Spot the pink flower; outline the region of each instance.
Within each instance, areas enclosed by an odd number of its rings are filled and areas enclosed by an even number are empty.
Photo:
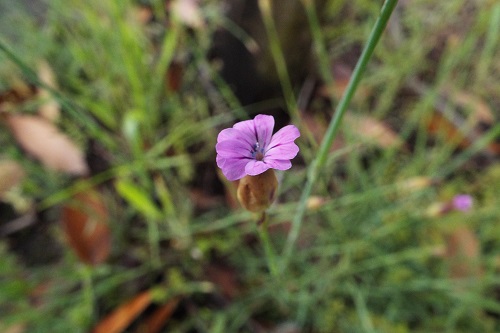
[[[464,211],[469,211],[472,207],[473,203],[473,199],[470,195],[462,194],[461,195],[457,195],[453,198],[452,203],[453,207],[457,210]]]
[[[300,135],[299,129],[292,125],[285,126],[273,135],[272,134],[274,126],[274,117],[267,115],[258,115],[252,120],[248,120],[236,123],[232,128],[222,130],[218,135],[216,147],[217,155],[216,159],[218,167],[222,169],[223,174],[231,181],[240,179],[247,175],[254,176],[262,173],[269,169],[286,170],[292,167],[290,160],[297,155],[299,148],[294,142]]]

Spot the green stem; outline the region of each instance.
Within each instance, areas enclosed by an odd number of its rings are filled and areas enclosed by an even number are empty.
[[[82,285],[83,295],[86,313],[89,324],[94,321],[95,310],[94,309],[94,303],[95,297],[94,292],[92,275],[93,267],[85,265],[82,265],[80,271],[82,279]]]
[[[157,268],[161,266],[160,249],[160,242],[159,231],[158,220],[151,218],[147,218],[148,238],[150,250],[151,262],[153,268]]]
[[[283,93],[288,110],[295,121],[298,121],[298,114],[297,105],[290,78],[287,68],[286,60],[280,45],[278,33],[273,20],[272,11],[272,5],[270,0],[259,0],[258,2],[264,24],[269,40],[270,51],[274,61],[283,92]]]
[[[262,218],[263,219],[262,223],[257,225],[258,232],[264,249],[266,258],[270,272],[273,277],[278,277],[278,270],[276,256],[274,251],[269,237],[268,228],[267,218],[264,212]]]
[[[333,77],[332,73],[330,69],[330,65],[329,58],[322,31],[318,16],[314,5],[314,1],[310,0],[302,0],[303,6],[305,7],[307,18],[309,22],[314,48],[317,55],[318,63],[318,67],[320,74],[322,78],[328,86],[333,86]]]
[[[337,134],[343,116],[357,88],[368,63],[394,9],[398,0],[386,0],[382,8],[379,16],[373,28],[363,51],[359,59],[345,91],[335,110],[335,112],[319,148],[316,159],[309,167],[307,181],[302,193],[295,217],[294,217],[289,235],[283,251],[282,262],[280,268],[282,273],[285,271],[292,254],[294,246],[297,240],[300,230],[306,207],[307,200],[318,177],[319,172],[325,163],[330,148]],[[310,11],[308,16],[310,18]]]

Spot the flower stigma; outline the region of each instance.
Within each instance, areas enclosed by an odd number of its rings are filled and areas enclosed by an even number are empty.
[[[260,148],[260,146],[258,142],[256,142],[253,148],[252,155],[257,161],[262,161],[264,158],[264,149],[262,148]]]

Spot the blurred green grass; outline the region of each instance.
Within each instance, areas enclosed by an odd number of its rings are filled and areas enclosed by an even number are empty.
[[[9,90],[15,78],[27,77],[41,58],[48,61],[57,77],[63,114],[58,126],[86,149],[96,141],[109,169],[93,173],[89,179],[75,180],[47,170],[23,154],[7,130],[0,131],[1,158],[20,160],[28,175],[18,197],[32,201],[46,221],[39,232],[49,233],[63,249],[58,259],[31,266],[7,244],[31,241],[32,234],[23,230],[24,237],[3,239],[0,257],[0,328],[21,322],[28,332],[87,332],[105,316],[144,289],[156,288],[161,291],[155,302],[161,304],[175,295],[184,296],[180,308],[165,326],[167,332],[276,332],[279,325],[291,322],[305,332],[494,332],[499,330],[498,272],[500,171],[497,157],[483,156],[487,143],[499,135],[496,123],[464,151],[446,136],[430,136],[424,121],[434,110],[443,92],[466,92],[487,102],[492,111],[499,108],[498,5],[491,1],[409,1],[399,4],[366,72],[361,88],[369,92],[367,99],[359,92],[348,111],[352,115],[369,115],[390,125],[412,148],[408,150],[360,144],[362,135],[344,124],[342,130],[343,148],[330,155],[312,192],[323,200],[319,208],[307,210],[297,248],[281,281],[269,276],[263,249],[256,239],[252,215],[231,207],[224,194],[231,187],[216,175],[214,147],[218,131],[242,118],[271,110],[282,120],[292,119],[302,131],[300,156],[291,170],[282,174],[279,202],[270,210],[271,236],[275,250],[281,250],[307,176],[306,170],[315,156],[317,145],[295,106],[302,82],[294,82],[293,68],[282,65],[276,76],[284,93],[251,105],[240,105],[232,88],[219,74],[220,63],[211,58],[212,40],[219,26],[228,26],[238,38],[247,38],[216,1],[203,1],[204,29],[192,29],[167,14],[161,1],[146,3],[154,18],[146,24],[138,19],[138,2],[51,0],[41,26],[15,3],[1,3],[12,11],[1,24],[1,40],[28,68],[20,68],[0,51],[0,88]],[[59,210],[78,190],[103,185],[102,195],[109,208],[113,244],[110,259],[94,268],[83,265],[65,244],[63,232],[57,223]],[[311,47],[310,75],[317,78],[318,64],[354,64],[380,9],[373,1],[322,1],[321,21],[323,41],[313,40],[313,46],[325,42],[324,54]],[[449,276],[454,259],[438,254],[458,227],[470,228],[479,242],[480,254],[472,260],[482,265],[482,273],[463,277]],[[428,212],[433,203],[446,201],[459,193],[470,193],[475,200],[472,212],[432,216]],[[338,101],[314,95],[306,111],[326,123]],[[224,296],[224,285],[213,281],[206,270],[223,265],[222,275],[233,276],[239,291],[231,297]],[[168,72],[173,64],[183,67],[179,89],[168,89]],[[278,59],[290,53],[271,38],[269,45],[258,45]],[[413,188],[403,185],[418,176],[436,181],[436,185]],[[425,93],[416,93],[411,88],[414,80],[425,83]],[[216,199],[206,208],[199,208],[200,200]],[[203,199],[193,197],[193,189],[202,189]],[[47,283],[47,289],[38,297],[36,290]],[[454,112],[453,103],[448,103],[443,112]],[[141,316],[130,331],[140,325]]]

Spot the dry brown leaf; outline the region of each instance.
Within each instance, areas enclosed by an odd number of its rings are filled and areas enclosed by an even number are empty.
[[[40,308],[46,305],[46,301],[51,288],[54,284],[54,281],[47,280],[38,284],[30,291],[29,296],[29,301],[30,305],[34,308]]]
[[[470,145],[470,141],[454,124],[439,113],[433,113],[431,117],[427,120],[427,124],[428,130],[431,134],[438,135],[442,135],[446,137],[448,141],[459,146],[459,147],[464,148],[468,147]]]
[[[159,308],[152,314],[142,323],[136,333],[159,333],[164,326],[166,322],[172,315],[179,303],[181,298],[180,297],[176,297],[165,304]]]
[[[407,194],[416,192],[427,188],[433,185],[433,181],[430,177],[422,176],[415,176],[399,182],[396,185],[399,191],[403,194]]]
[[[111,243],[111,237],[109,228],[107,224],[108,218],[108,213],[99,193],[93,190],[77,194],[72,202],[64,207],[62,211],[62,218],[61,222],[69,243],[80,259],[87,264],[96,265],[105,261],[109,255]]]
[[[178,92],[181,86],[184,73],[184,68],[181,63],[177,62],[172,62],[169,67],[166,74],[167,83],[166,86],[169,92]]]
[[[500,142],[492,142],[488,147],[488,148],[492,153],[496,155],[500,155]]]
[[[207,267],[205,272],[207,279],[216,285],[219,291],[228,299],[232,299],[240,293],[240,285],[237,278],[237,272],[232,268],[225,265],[214,263]]]
[[[23,323],[15,324],[12,325],[7,327],[5,326],[0,322],[0,330],[4,333],[23,333],[27,331],[27,325]]]
[[[136,20],[140,23],[144,25],[152,21],[154,17],[154,14],[152,10],[149,6],[139,6],[135,8],[134,9],[133,13],[134,15]]]
[[[200,188],[192,188],[189,192],[190,201],[195,205],[195,207],[201,210],[207,210],[212,209],[218,205],[220,205],[221,201],[219,197],[212,195],[208,194]]]
[[[24,169],[17,162],[8,160],[0,161],[0,200],[3,196],[3,194],[16,185],[24,178],[25,174]]]
[[[312,115],[308,112],[304,112],[300,114],[301,119],[301,123],[307,128],[312,135],[315,140],[318,144],[322,141],[327,129],[327,125],[326,120],[320,119],[316,116]]]
[[[453,95],[454,101],[460,106],[469,111],[466,122],[475,128],[475,135],[472,136],[472,141],[477,140],[481,134],[485,133],[487,129],[495,125],[495,117],[493,112],[489,105],[483,100],[477,96],[464,92],[460,92]],[[497,140],[490,143],[487,148],[487,151],[495,155],[500,155],[500,141]]]
[[[311,195],[307,201],[307,209],[313,211],[320,209],[324,204],[328,202],[328,198],[320,196],[315,196],[313,195],[312,197]]]
[[[46,166],[51,169],[81,176],[88,174],[88,167],[83,153],[78,146],[69,139],[66,135],[62,133],[50,122],[40,117],[27,115],[15,115],[5,114],[3,117],[18,143],[24,150],[38,159]]]
[[[477,277],[481,275],[481,268],[479,263],[480,259],[480,243],[473,231],[466,227],[459,227],[448,236],[446,240],[447,244],[446,247],[446,257],[445,257],[449,264],[449,276],[455,279]]]
[[[488,104],[482,100],[478,97],[462,91],[453,95],[453,100],[460,106],[466,109],[471,110],[467,117],[471,124],[476,125],[480,123],[488,124],[490,125],[494,123],[495,118]]]
[[[42,100],[43,104],[39,107],[38,112],[40,116],[52,122],[56,121],[60,115],[60,108],[59,104],[56,100],[48,90],[41,87],[38,91],[38,97]],[[55,89],[57,88],[57,85],[54,73],[52,69],[48,63],[43,61],[38,64],[38,74],[39,80],[49,87]]]
[[[306,129],[310,132],[317,144],[321,143],[326,132],[328,124],[328,121],[322,117],[313,115],[307,112],[303,112],[300,114],[301,122]],[[334,141],[329,151],[334,151],[339,150],[345,147],[345,143],[342,135],[339,135]]]
[[[331,69],[332,73],[334,82],[331,86],[323,85],[325,86],[320,87],[318,91],[319,95],[328,98],[332,96],[339,101],[348,85],[350,79],[352,75],[352,68],[346,64],[337,61],[333,63]],[[369,89],[364,86],[359,86],[355,94],[354,99],[366,99],[370,93]]]
[[[14,79],[11,85],[11,89],[7,91],[2,91],[0,94],[0,105],[5,104],[3,103],[10,104],[18,104],[23,102],[33,97],[36,91],[36,86],[30,85],[23,81],[19,79]]]
[[[146,308],[152,301],[152,293],[149,291],[144,291],[136,296],[131,300],[117,308],[116,310],[99,322],[92,332],[95,333],[119,333],[124,331]]]
[[[344,120],[354,134],[367,142],[372,143],[382,148],[402,147],[403,143],[398,134],[387,125],[381,121],[369,116],[356,116],[349,114],[345,114]]]

